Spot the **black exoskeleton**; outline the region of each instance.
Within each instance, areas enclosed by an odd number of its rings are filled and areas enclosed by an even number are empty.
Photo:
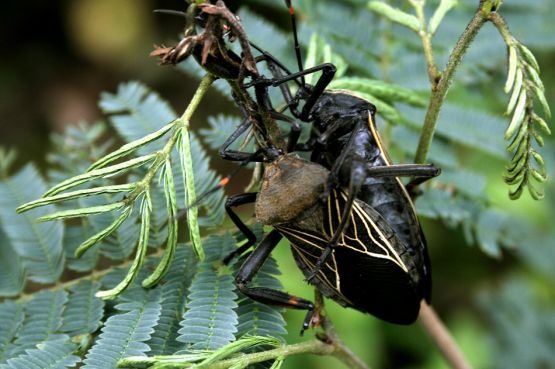
[[[229,198],[225,206],[229,216],[245,234],[250,241],[241,248],[246,249],[255,243],[254,235],[232,210],[235,206],[255,202],[255,215],[258,222],[275,227],[257,246],[242,266],[236,277],[236,282],[241,292],[254,299],[262,302],[310,310],[303,328],[307,328],[311,320],[313,305],[309,301],[285,293],[264,288],[252,288],[247,286],[283,235],[290,243],[295,261],[306,277],[313,275],[317,263],[337,229],[348,198],[344,190],[332,190],[324,203],[319,200],[330,172],[318,164],[300,159],[290,153],[278,157],[267,163],[260,192],[237,195]],[[429,261],[422,259],[422,252],[415,252],[412,246],[403,241],[386,219],[376,210],[360,199],[355,199],[350,211],[350,222],[343,231],[332,254],[310,281],[320,292],[341,304],[373,315],[386,321],[399,324],[410,324],[416,319],[422,298],[428,298],[430,293]]]
[[[347,91],[329,91],[325,89],[336,73],[333,64],[323,64],[303,71],[297,39],[295,34],[295,48],[301,70],[293,74],[272,56],[256,47],[262,54],[256,61],[267,61],[273,77],[253,76],[251,83],[242,87],[247,88],[254,86],[256,101],[249,101],[251,95],[243,93],[241,102],[236,99],[246,120],[226,141],[219,153],[227,160],[266,162],[261,192],[231,196],[226,203],[226,209],[231,219],[247,238],[247,242],[225,260],[227,261],[256,244],[256,237],[232,209],[238,206],[254,202],[257,221],[275,227],[252,251],[236,276],[236,285],[245,295],[262,302],[309,310],[303,328],[309,327],[314,307],[310,301],[276,290],[248,285],[283,236],[289,240],[297,264],[309,282],[325,295],[340,303],[393,323],[410,324],[417,318],[421,300],[431,301],[431,272],[426,243],[409,194],[413,186],[439,174],[439,169],[430,165],[414,164],[392,165],[376,129],[375,116],[376,110],[373,104]],[[312,123],[311,137],[307,142],[299,143],[299,124],[293,119],[273,109],[267,88],[280,87],[292,116],[299,120]],[[285,120],[292,125],[286,153],[276,148],[266,129],[267,119]],[[230,146],[249,127],[259,133],[259,149],[255,154],[228,150]],[[323,73],[313,87],[305,83],[304,76],[319,71]],[[289,153],[296,150],[311,151],[311,162],[302,160]],[[293,96],[287,82],[295,82],[299,88]],[[398,179],[402,176],[417,178],[405,185]],[[294,25],[294,12],[287,0]]]

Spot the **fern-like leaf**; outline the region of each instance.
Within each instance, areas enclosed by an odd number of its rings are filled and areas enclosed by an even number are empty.
[[[67,293],[61,289],[54,291],[42,291],[35,294],[31,300],[26,303],[24,309],[26,318],[14,341],[13,342],[9,351],[9,357],[15,357],[23,353],[28,349],[33,349],[38,344],[48,340],[57,334],[62,324],[62,315],[67,299]]]
[[[100,105],[105,113],[112,114],[109,118],[116,129],[126,142],[132,142],[150,134],[160,129],[167,123],[174,120],[177,116],[166,101],[157,94],[138,82],[131,82],[120,85],[116,94],[102,94]],[[193,170],[195,174],[195,186],[199,195],[209,188],[215,187],[219,180],[219,176],[209,168],[209,161],[207,153],[202,148],[196,136],[190,133],[193,162]],[[211,195],[199,206],[206,211],[207,216],[199,217],[199,225],[204,226],[214,226],[222,223],[224,215],[223,208],[223,193],[219,192]],[[154,150],[160,149],[163,141],[159,140],[138,149],[139,155],[146,155]],[[184,198],[183,179],[175,177],[176,198],[180,200]],[[179,158],[175,149],[171,156],[172,170],[174,174],[180,173]]]
[[[104,301],[96,297],[95,294],[100,288],[100,283],[87,281],[83,281],[70,288],[68,300],[63,315],[63,323],[60,330],[68,335],[73,336],[84,334],[91,334],[97,330],[103,317]]]
[[[61,134],[54,133],[50,137],[54,151],[48,154],[47,159],[49,166],[48,175],[49,183],[57,183],[83,172],[88,168],[95,159],[104,156],[109,147],[113,144],[113,139],[106,139],[106,135],[107,125],[103,123],[88,124],[84,123],[80,123],[75,126],[71,125],[67,126],[66,130]]]
[[[217,186],[220,180],[219,176],[214,170],[210,169],[210,165],[209,156],[201,146],[200,142],[192,132],[190,132],[191,148],[193,160],[193,171],[195,174],[195,183],[196,193],[200,195]],[[219,225],[223,222],[225,214],[223,205],[225,198],[223,191],[221,192],[216,192],[206,197],[201,203],[200,208],[204,210],[204,215],[198,217],[198,224],[203,227],[210,227]],[[176,193],[178,199],[184,198],[183,193]],[[174,173],[180,173],[176,169],[174,167]]]
[[[134,301],[133,303],[121,304],[116,307],[120,310],[130,310],[125,313],[113,315],[107,320],[98,339],[93,346],[88,352],[84,361],[83,369],[104,369],[117,368],[117,361],[125,357],[142,355],[150,350],[149,346],[145,342],[149,340],[159,317],[161,306],[157,298]]]
[[[158,130],[168,123],[174,120],[177,116],[173,111],[167,102],[161,99],[157,94],[153,93],[145,86],[138,82],[121,83],[116,94],[107,93],[103,93],[99,104],[104,113],[110,114],[110,121],[114,127],[127,143],[138,140]],[[162,147],[163,141],[155,141],[145,147],[138,148],[139,155],[145,155]]]
[[[506,225],[507,215],[492,209],[487,209],[487,210],[480,212],[476,226],[476,238],[482,250],[487,254],[493,257],[501,257],[500,244],[500,235],[503,231]]]
[[[139,234],[139,224],[133,221],[134,217],[130,216],[124,223],[101,244],[100,249],[102,254],[114,260],[123,260],[130,256],[135,248],[138,232]],[[102,224],[104,225],[104,228],[113,222],[119,214],[112,213],[106,214],[102,217],[96,217],[96,219],[91,219],[91,223],[95,224],[95,228]],[[139,211],[134,212],[138,219]]]
[[[187,344],[189,349],[214,349],[219,348],[236,339],[234,335],[237,330],[237,316],[235,312],[237,295],[234,291],[233,277],[230,269],[221,264],[222,259],[233,250],[235,242],[231,235],[227,234],[223,236],[212,236],[204,241],[206,256],[205,260],[198,265],[198,271],[194,278],[190,288],[189,301],[187,305],[188,309],[184,316],[177,340]]]
[[[518,235],[523,232],[521,222],[498,209],[487,208],[485,202],[478,197],[470,197],[471,191],[467,195],[460,193],[455,195],[445,190],[431,189],[418,198],[416,205],[418,213],[422,216],[441,220],[451,227],[461,226],[468,244],[477,244],[483,252],[492,257],[501,257],[501,247],[512,248],[522,244],[522,238]],[[460,178],[465,178],[463,183],[468,183],[469,188],[483,185],[483,178],[475,177],[475,183],[472,182],[472,173],[466,176],[462,174]],[[447,187],[453,186],[449,183],[445,183]]]
[[[307,39],[311,33],[316,33],[321,36],[334,52],[340,55],[349,65],[349,70],[356,70],[359,75],[369,77],[379,72],[379,57],[384,48],[380,34],[383,30],[383,22],[380,22],[380,17],[366,11],[361,11],[360,7],[354,7],[346,2],[326,2],[322,1],[316,2],[303,1],[295,4],[300,13],[305,12],[308,16],[303,18],[307,21],[300,28],[300,40]],[[287,55],[294,55],[293,51],[289,51]],[[287,65],[292,67],[296,64],[292,63]],[[372,23],[372,27],[367,26]]]
[[[211,116],[208,118],[209,128],[203,128],[199,131],[204,140],[204,142],[208,144],[211,149],[217,150],[224,144],[225,140],[229,138],[233,132],[243,121],[237,116],[232,116],[221,114],[215,116]],[[229,149],[238,150],[242,140],[237,140]],[[249,145],[244,151],[252,151],[253,145]]]
[[[196,258],[193,252],[190,244],[179,244],[173,261],[161,287],[162,308],[159,320],[151,339],[147,344],[152,348],[151,355],[164,355],[171,354],[183,348],[183,343],[176,341],[178,334],[179,324],[184,313],[186,300],[192,279],[196,270]]]
[[[23,290],[25,283],[25,273],[23,264],[18,254],[14,250],[9,240],[4,233],[0,226],[0,296],[5,297],[16,296]]]
[[[0,366],[0,369],[41,369],[45,368],[52,369],[63,369],[73,367],[82,360],[81,358],[73,354],[78,345],[67,341],[68,336],[63,336],[57,339],[38,344],[36,349],[27,349],[25,354],[18,356],[17,358],[9,359],[5,365]]]
[[[65,257],[62,247],[63,227],[62,222],[52,222],[39,224],[35,222],[35,217],[56,211],[53,206],[46,206],[29,215],[15,215],[15,208],[24,203],[40,197],[46,190],[46,185],[33,165],[27,165],[12,177],[0,182],[0,224],[14,249],[23,259],[31,280],[41,283],[52,283],[57,281],[63,270]]]
[[[503,147],[503,119],[487,113],[446,103],[441,112],[440,117],[440,121],[437,127],[436,135],[460,144],[472,149],[476,149],[493,157],[504,160],[507,156]],[[399,110],[404,117],[410,117],[410,126],[419,127],[424,120],[424,111],[403,105],[399,105]]]
[[[88,221],[83,220],[81,225],[76,226],[66,225],[64,235],[63,243],[66,254],[67,266],[69,269],[80,272],[86,272],[92,270],[97,264],[100,254],[100,249],[97,247],[93,247],[79,257],[75,256],[76,251],[83,241],[91,236],[92,236],[91,228],[92,228]]]
[[[534,98],[538,100],[543,108],[545,118],[551,118],[551,112],[545,96],[545,90],[539,75],[539,66],[534,56],[528,48],[514,38],[506,39],[509,54],[508,61],[509,71],[504,91],[511,94],[506,113],[512,117],[505,134],[505,139],[511,142],[506,149],[513,154],[511,162],[507,167],[504,177],[506,183],[510,186],[517,186],[509,192],[510,199],[518,199],[526,186],[534,199],[541,199],[544,195],[542,190],[534,187],[533,182],[543,183],[548,179],[542,157],[533,147],[534,140],[540,148],[545,143],[541,134],[550,134],[550,130],[547,124],[535,110]]]
[[[10,345],[20,328],[24,318],[24,312],[21,305],[11,301],[6,301],[0,305],[0,363],[5,361],[7,357],[6,353]]]
[[[166,206],[166,202],[163,185],[156,179],[156,185],[152,187],[151,194],[152,195],[153,211],[151,217],[149,240],[149,247],[158,248],[164,244],[168,237],[167,229],[168,217],[168,211]]]
[[[401,159],[408,160],[412,160],[418,144],[419,138],[418,130],[406,126],[398,125],[393,128],[391,134],[391,143],[389,146],[389,151],[394,160],[393,162],[398,163],[402,162]],[[459,164],[456,153],[455,148],[447,143],[445,139],[438,137],[430,148],[429,157],[429,162],[433,163],[443,169],[448,168],[458,168]],[[397,154],[394,150],[401,151]]]
[[[479,299],[479,307],[484,312],[488,322],[488,332],[493,332],[491,351],[495,358],[495,367],[502,368],[520,368],[549,367],[555,361],[555,352],[552,345],[552,338],[555,331],[555,313],[540,300],[538,296],[534,296],[534,289],[522,280],[514,278],[506,282],[501,286],[496,286],[495,290],[482,294]]]

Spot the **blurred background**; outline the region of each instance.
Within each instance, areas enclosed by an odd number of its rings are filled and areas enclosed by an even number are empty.
[[[4,40],[0,62],[0,146],[17,148],[19,165],[29,161],[43,165],[50,145],[49,134],[82,121],[93,122],[104,119],[96,103],[102,91],[114,92],[121,81],[140,80],[159,92],[178,112],[183,110],[197,85],[198,80],[172,68],[157,66],[157,60],[147,57],[155,44],[174,45],[184,24],[180,18],[152,14],[152,9],[183,9],[185,3],[175,0],[68,0],[55,2],[33,1],[4,3],[0,18],[1,34]],[[484,189],[488,202],[532,225],[522,237],[523,242],[488,254],[482,245],[466,241],[465,230],[454,221],[449,227],[444,220],[424,219],[424,227],[428,240],[434,273],[433,304],[475,367],[555,368],[555,234],[553,228],[555,205],[553,180],[546,185],[546,198],[539,203],[526,195],[514,203],[507,199],[507,189],[501,178],[504,162],[486,157],[477,152],[460,148],[458,154],[488,180]],[[329,313],[345,343],[375,368],[446,368],[445,364],[420,326],[402,327],[393,326],[329,302]],[[555,2],[551,0],[535,2],[535,12],[526,13],[528,2],[506,0],[509,25],[514,18],[513,32],[531,47],[538,59],[548,100],[555,112],[555,27],[550,23],[555,16]],[[459,73],[464,85],[455,85],[449,99],[460,97],[483,84],[492,84],[497,91],[491,98],[478,95],[495,105],[500,117],[507,97],[501,93],[505,75],[503,46],[498,42],[496,60],[481,60],[482,64],[473,71]],[[245,7],[285,33],[289,34],[289,18],[281,0],[242,1]],[[286,288],[302,296],[310,296],[312,292],[302,279],[286,247],[277,250],[277,258],[285,277],[282,281]],[[195,120],[195,129],[201,129],[209,114],[237,112],[231,102],[212,92]],[[340,364],[330,358],[298,357],[285,361],[285,368],[337,368]],[[317,12],[311,13],[311,1],[303,1],[301,7],[301,37],[306,41],[308,31],[318,28]],[[286,312],[290,331],[288,342],[299,341],[298,331],[304,316],[303,312]],[[555,153],[552,136],[546,139],[544,157],[554,176]],[[464,22],[451,21],[448,15],[446,28],[459,35],[469,18],[460,17]],[[485,36],[478,38],[474,47],[479,50],[489,47]],[[226,174],[226,165],[214,156],[212,164]],[[530,33],[527,25],[541,25],[541,34]],[[439,52],[438,64],[442,65],[447,48]],[[477,1],[460,1],[472,8]],[[230,192],[240,189],[245,184],[240,182]],[[422,67],[420,80],[427,80]]]

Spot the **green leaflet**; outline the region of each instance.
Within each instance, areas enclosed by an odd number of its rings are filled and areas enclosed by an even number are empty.
[[[14,358],[8,360],[6,365],[1,366],[2,369],[40,368],[49,368],[56,369],[73,367],[82,360],[80,357],[73,354],[78,345],[67,341],[67,336],[62,336],[56,339],[38,344],[37,348],[31,349],[27,349],[26,353]]]
[[[174,127],[173,122],[164,126],[155,132],[145,136],[142,138],[131,142],[124,145],[118,149],[98,160],[86,171],[89,171],[106,166],[110,162],[120,159],[128,155],[138,149],[158,139],[167,133],[170,129]]]
[[[129,357],[120,361],[120,366],[137,366],[141,367],[147,365],[156,368],[198,367],[200,368],[234,356],[234,355],[243,351],[249,351],[258,347],[275,348],[280,346],[281,342],[271,337],[261,336],[247,336],[245,337],[212,351],[205,351],[197,350],[191,353],[163,356],[144,357],[146,356]],[[229,368],[245,368],[239,355],[237,363]]]
[[[196,190],[192,160],[191,146],[188,127],[188,124],[182,128],[179,134],[178,145],[181,167],[181,171],[185,189],[184,203],[187,208],[196,202]],[[200,261],[205,257],[201,239],[198,218],[198,207],[193,207],[188,209],[186,214],[189,231],[189,235],[194,249]]]
[[[172,354],[183,348],[183,343],[177,342],[179,324],[185,309],[186,300],[189,293],[189,287],[196,270],[196,265],[197,261],[190,244],[178,244],[174,258],[168,272],[164,277],[165,282],[161,287],[161,311],[159,320],[151,337],[147,343],[151,348],[150,355],[167,355]]]
[[[104,314],[104,301],[96,297],[95,294],[101,286],[98,282],[82,281],[69,289],[68,300],[63,315],[63,324],[59,330],[73,337],[74,336],[94,333],[100,325]]]
[[[118,361],[124,357],[136,355],[142,355],[151,349],[144,343],[149,340],[159,317],[161,307],[159,301],[144,301],[138,303],[136,308],[125,313],[115,314],[107,319],[98,340],[88,352],[84,360],[84,364],[83,369],[106,369],[117,368]]]
[[[222,237],[211,236],[204,241],[204,248],[207,256],[198,266],[198,270],[190,287],[189,300],[187,304],[187,310],[180,323],[181,327],[177,341],[185,343],[189,349],[217,349],[235,340],[235,332],[237,332],[237,315],[235,311],[237,295],[234,291],[233,277],[230,270],[221,264],[221,260],[232,250],[235,242],[231,235],[227,234]]]
[[[0,325],[2,328],[0,331],[0,364],[9,358],[7,352],[10,347],[10,343],[16,336],[24,319],[24,312],[21,305],[11,301],[6,301],[0,304]]]
[[[90,181],[101,178],[106,178],[111,176],[118,175],[128,172],[130,170],[143,165],[155,159],[156,153],[152,154],[149,154],[129,160],[125,162],[93,170],[66,180],[53,187],[44,194],[43,197],[52,196],[71,188]]]
[[[505,86],[505,92],[511,94],[505,113],[512,116],[504,135],[505,140],[510,141],[506,150],[512,153],[512,158],[504,174],[505,183],[510,186],[509,195],[510,199],[517,199],[522,195],[524,188],[527,188],[532,198],[537,200],[542,199],[544,195],[543,190],[534,187],[534,181],[543,184],[546,178],[545,169],[541,164],[539,170],[531,165],[531,158],[540,156],[532,147],[532,140],[536,141],[540,147],[545,144],[541,132],[549,134],[550,130],[545,122],[535,111],[534,100],[534,95],[542,107],[544,115],[549,118],[551,114],[545,95],[543,83],[539,76],[539,66],[534,56],[528,48],[511,36],[504,35],[504,39],[507,44],[509,52],[508,61],[508,74]],[[535,124],[539,124],[540,132],[534,128]]]
[[[351,77],[343,77],[332,81],[328,87],[332,89],[343,89],[370,94],[380,99],[393,103],[401,102],[418,107],[425,107],[427,104],[427,99],[422,93],[389,83],[374,79]]]
[[[128,207],[115,219],[109,226],[93,235],[81,244],[75,251],[75,256],[79,257],[95,244],[100,241],[107,237],[119,228],[120,226],[127,218],[131,213],[133,207]]]
[[[44,290],[34,294],[32,299],[25,304],[24,309],[26,318],[17,334],[16,338],[10,345],[7,351],[7,356],[12,358],[22,354],[28,349],[33,349],[38,344],[49,339],[58,333],[63,321],[62,315],[67,299],[67,293],[59,289],[55,291]]]
[[[373,11],[381,15],[386,17],[390,20],[405,26],[411,29],[416,32],[420,31],[421,26],[419,20],[413,15],[406,13],[399,9],[391,6],[384,2],[380,1],[370,1],[368,4],[368,8]]]
[[[142,281],[142,286],[146,288],[152,287],[154,285],[165,275],[169,268],[172,260],[174,256],[178,238],[177,202],[175,193],[175,189],[170,161],[167,160],[163,171],[164,179],[164,186],[166,201],[166,206],[168,210],[168,217],[169,221],[168,226],[168,238],[165,251],[163,256],[156,268],[149,277]]]
[[[9,240],[4,233],[0,226],[0,296],[3,297],[17,296],[23,289],[25,284],[25,277],[24,266],[22,261],[13,248]]]
[[[105,213],[120,209],[126,206],[126,202],[122,201],[110,204],[91,207],[85,208],[66,210],[45,215],[37,219],[38,222],[42,222],[60,219],[66,219],[78,217],[82,217],[90,215]]]
[[[124,291],[133,281],[137,276],[141,267],[143,264],[148,246],[148,242],[150,226],[150,215],[152,211],[152,203],[150,198],[150,194],[147,190],[144,195],[141,206],[141,225],[138,244],[135,257],[124,279],[116,286],[110,290],[100,291],[96,292],[96,296],[105,299],[112,299]]]
[[[38,198],[45,191],[46,185],[33,165],[27,165],[11,177],[0,181],[0,223],[14,250],[21,258],[29,275],[29,279],[39,283],[53,283],[57,281],[63,270],[65,259],[62,247],[63,227],[62,222],[54,222],[39,224],[35,223],[35,217],[56,211],[53,206],[49,205],[37,210],[31,215],[16,215],[15,210],[19,205],[34,198]]]
[[[447,12],[457,5],[458,1],[456,0],[441,0],[440,3],[434,12],[434,13],[430,19],[428,26],[428,32],[433,35],[436,31]]]
[[[16,211],[20,213],[42,206],[55,203],[57,202],[70,200],[88,196],[108,194],[116,194],[122,192],[130,192],[137,186],[134,184],[124,184],[122,185],[114,185],[97,187],[89,189],[79,190],[48,197],[43,197],[25,204],[17,208]]]

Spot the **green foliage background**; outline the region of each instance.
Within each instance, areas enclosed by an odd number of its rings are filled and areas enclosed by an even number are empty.
[[[78,259],[72,254],[83,241],[115,221],[110,213],[75,220],[35,223],[37,217],[56,211],[107,204],[121,199],[113,194],[82,198],[71,204],[51,205],[18,216],[13,211],[18,205],[41,197],[48,187],[86,170],[91,163],[121,144],[131,142],[157,130],[178,116],[165,100],[140,82],[128,82],[102,95],[99,105],[106,115],[106,123],[78,125],[52,137],[47,169],[41,174],[31,163],[17,169],[7,150],[0,157],[0,293],[5,299],[0,305],[0,368],[30,367],[39,361],[55,368],[70,367],[83,359],[83,368],[109,368],[124,356],[166,354],[185,349],[216,349],[247,334],[272,335],[290,343],[304,340],[297,334],[305,313],[277,309],[254,303],[234,291],[232,276],[239,264],[215,273],[213,265],[234,247],[234,228],[221,232],[223,195],[216,195],[202,205],[200,222],[203,236],[216,233],[203,241],[207,257],[197,265],[183,230],[173,263],[160,286],[146,291],[138,283],[153,271],[167,236],[167,213],[162,178],[153,186],[148,265],[139,271],[138,281],[116,299],[105,302],[93,296],[97,290],[115,287],[123,278],[136,245],[140,219],[138,206],[116,232],[93,247]],[[426,186],[416,204],[428,239],[433,268],[433,303],[475,368],[547,368],[555,366],[552,344],[555,333],[555,274],[554,181],[545,183],[545,201],[537,202],[526,194],[516,202],[509,201],[502,174],[510,159],[502,139],[510,118],[502,116],[509,98],[502,90],[506,76],[506,48],[496,30],[487,24],[475,40],[457,73],[442,113],[428,160],[443,168],[442,176]],[[366,1],[305,1],[296,1],[303,50],[330,50],[313,56],[314,64],[330,57],[343,74],[335,83],[336,88],[349,88],[368,95],[378,105],[380,130],[396,163],[412,161],[430,90],[419,39],[411,32],[367,10]],[[329,302],[328,312],[344,342],[374,368],[442,368],[446,366],[420,326],[395,327]],[[553,68],[555,44],[552,1],[507,1],[501,9],[514,35],[536,54],[552,112],[555,89]],[[251,39],[271,52],[292,69],[296,68],[287,18],[281,2],[257,1],[242,6],[238,13]],[[215,110],[207,120],[210,126],[191,135],[196,189],[199,194],[216,182],[217,173],[208,168],[220,159],[210,158],[239,121],[238,110],[227,116]],[[283,242],[274,255],[280,268],[268,262],[256,283],[279,286],[306,298],[312,295]],[[475,9],[476,1],[461,1],[442,21],[432,43],[440,68]],[[340,364],[328,357],[299,356],[286,359],[283,368],[335,367]],[[541,152],[551,176],[555,173],[555,148],[552,137],[547,137]],[[192,60],[164,73],[198,76],[203,72]],[[160,148],[165,139],[142,146],[136,154],[144,155]],[[130,181],[144,176],[147,168],[140,167],[124,178]],[[230,98],[224,82],[215,82],[221,96],[210,99]],[[176,199],[185,198],[182,178],[176,182]],[[393,5],[409,12],[407,2],[391,1]],[[180,171],[177,157],[171,157],[175,177]],[[95,185],[115,184],[114,178],[102,178]],[[196,115],[191,126],[201,126]],[[234,167],[225,162],[225,174]],[[430,1],[427,10],[431,13],[435,3]],[[281,17],[267,17],[277,11]]]

